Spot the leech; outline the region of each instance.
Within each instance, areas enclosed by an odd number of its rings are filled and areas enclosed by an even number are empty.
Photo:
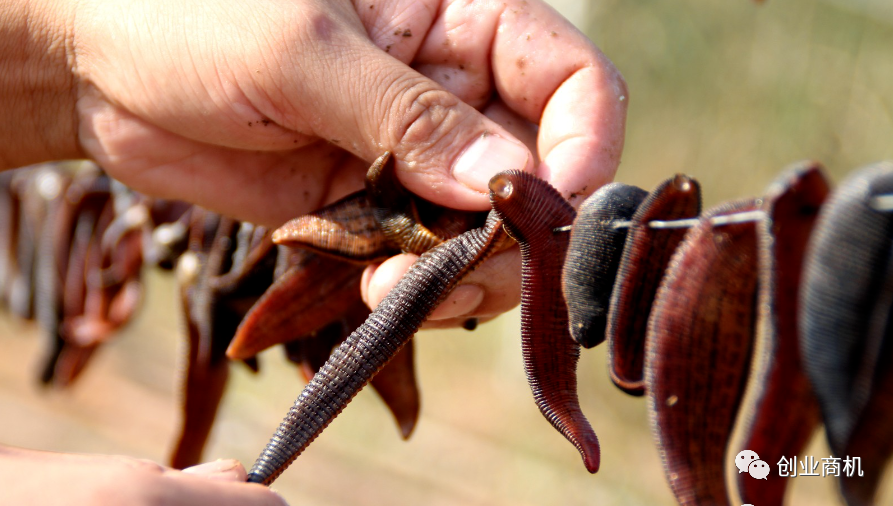
[[[726,467],[725,448],[732,430],[744,385],[754,331],[757,257],[755,225],[747,222],[714,229],[711,217],[754,210],[758,204],[751,200],[726,204],[706,212],[699,225],[688,232],[673,256],[660,287],[650,316],[646,347],[646,389],[650,419],[670,486],[680,505],[728,504],[724,473]]]
[[[424,253],[412,266],[364,323],[346,339],[304,389],[248,474],[248,481],[269,485],[288,467],[381,368],[385,366],[413,336],[423,322],[464,276],[491,254],[504,245],[501,221],[492,213],[484,227],[471,230]]]
[[[600,188],[585,200],[578,209],[561,272],[562,289],[568,310],[570,334],[575,341],[586,348],[591,348],[605,341],[609,304],[627,236],[628,228],[618,228],[611,225],[615,220],[631,218],[647,195],[641,188],[621,183],[610,183]]]
[[[366,264],[382,261],[399,252],[399,248],[390,243],[375,218],[365,190],[350,195],[317,211],[292,219],[273,233],[273,240],[276,244],[294,247],[300,247],[348,261]]]
[[[672,256],[687,231],[683,228],[660,229],[647,226],[649,222],[670,220],[700,214],[700,185],[693,179],[682,174],[677,174],[658,185],[641,204],[632,218],[622,256],[611,295],[606,334],[609,371],[611,379],[618,388],[631,395],[642,395],[644,391],[644,360],[647,329],[647,316],[651,313],[658,288]]]
[[[893,323],[890,318],[893,301],[893,214],[878,213],[877,204],[884,204],[893,190],[893,165],[888,162],[874,165],[855,173],[842,183],[821,209],[804,263],[803,290],[800,327],[803,362],[820,405],[829,446],[836,457],[860,456],[864,477],[840,475],[841,493],[849,504],[873,504],[883,470],[893,450],[893,430],[887,421],[893,413],[893,377],[889,365],[893,357]]]
[[[819,421],[818,405],[803,368],[799,343],[798,310],[801,304],[801,276],[804,255],[818,212],[830,189],[818,164],[808,163],[789,168],[769,187],[762,208],[769,218],[758,224],[759,244],[758,318],[756,339],[748,382],[736,422],[735,435],[729,443],[728,456],[737,455],[744,450],[750,450],[766,463],[776,463],[786,456],[802,454]],[[788,483],[773,465],[767,481],[755,480],[746,472],[735,472],[738,497],[732,504],[782,505]],[[751,463],[740,462],[735,456],[739,471]]]
[[[375,219],[378,223],[384,235],[390,243],[397,246],[403,251],[419,255],[444,241],[422,224],[413,195],[400,184],[396,176],[396,159],[388,152],[384,152],[373,164],[367,172],[366,189]]]
[[[530,174],[518,171],[508,171],[496,175],[490,181],[491,203],[495,212],[504,220],[506,232],[519,243],[522,255],[522,345],[525,369],[537,406],[548,421],[578,449],[587,469],[593,473],[599,469],[600,451],[597,437],[582,412],[577,394],[576,369],[581,347],[571,338],[568,327],[568,311],[561,288],[561,274],[569,241],[569,235],[551,233],[557,224],[571,222],[576,214],[573,208],[552,186]]]

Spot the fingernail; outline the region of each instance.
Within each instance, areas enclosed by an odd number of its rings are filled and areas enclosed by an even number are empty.
[[[429,318],[431,320],[442,320],[461,316],[469,314],[480,306],[485,294],[484,290],[479,286],[471,284],[458,286],[434,311]]]
[[[468,146],[455,162],[452,169],[452,173],[456,180],[473,190],[483,193],[488,193],[488,181],[496,174],[503,171],[515,169],[522,170],[526,169],[530,158],[530,153],[524,145],[491,133],[485,132]]]
[[[241,465],[238,460],[230,459],[220,459],[215,461],[202,464],[183,469],[184,473],[200,475],[217,479],[223,479],[239,477]]]

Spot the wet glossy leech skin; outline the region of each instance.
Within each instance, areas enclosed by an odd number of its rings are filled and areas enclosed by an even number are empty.
[[[570,235],[570,242],[562,273],[562,286],[569,313],[569,330],[574,340],[586,348],[596,346],[605,340],[610,298],[627,237],[628,227],[616,227],[614,223],[631,218],[648,193],[637,187],[620,183],[611,183],[600,188],[584,201],[578,210]]]
[[[649,321],[646,349],[646,388],[651,425],[661,454],[667,479],[679,503],[683,506],[728,504],[724,470],[728,464],[725,451],[730,436],[745,382],[756,316],[757,246],[755,223],[751,221],[720,224],[712,218],[725,215],[748,216],[744,213],[758,209],[754,201],[744,201],[720,206],[704,214],[697,225],[689,230],[673,257],[660,287]]]
[[[505,231],[520,244],[522,256],[522,347],[526,374],[537,405],[548,421],[578,449],[588,470],[594,473],[599,469],[600,453],[598,439],[580,408],[577,392],[576,369],[581,347],[571,338],[568,328],[568,312],[560,284],[561,276],[569,241],[568,233],[554,230],[571,224],[577,214],[568,202],[550,185],[530,174],[518,171],[498,173],[490,182],[491,202],[494,210],[504,222]]]
[[[627,237],[610,302],[606,335],[609,370],[613,383],[627,393],[634,395],[644,395],[644,352],[647,329],[647,317],[651,312],[658,287],[673,253],[687,231],[687,228],[654,228],[650,222],[678,220],[697,217],[701,209],[700,185],[692,178],[682,174],[677,174],[658,185],[641,204],[630,221]]]
[[[504,244],[501,222],[492,212],[484,227],[471,230],[424,253],[412,266],[364,323],[339,346],[325,364],[304,389],[249,473],[247,481],[268,484],[275,480],[285,469],[344,408],[359,391],[412,337],[427,317],[469,271]]]
[[[791,455],[802,455],[819,421],[818,405],[803,368],[798,331],[798,308],[800,304],[802,283],[801,274],[805,250],[820,208],[830,190],[829,183],[822,174],[821,166],[815,163],[804,163],[789,168],[768,187],[762,206],[767,218],[757,224],[759,239],[758,328],[746,393],[740,407],[734,435],[726,457],[737,456],[743,449],[755,452],[763,461],[773,464],[767,480],[754,480],[748,473],[735,471],[738,496],[732,504],[748,503],[769,506],[782,506],[788,481],[779,474],[779,466],[774,464]]]

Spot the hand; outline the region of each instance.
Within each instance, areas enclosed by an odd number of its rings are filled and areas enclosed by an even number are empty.
[[[139,506],[143,505],[188,506],[200,504],[212,504],[216,506],[285,506],[285,501],[267,488],[257,484],[246,483],[246,473],[241,464],[233,460],[221,460],[180,471],[167,468],[149,461],[119,456],[63,454],[20,449],[0,446],[0,497],[0,504],[27,504],[36,506],[61,504],[70,505]]]
[[[187,200],[247,220],[274,226],[359,188],[369,162],[388,149],[397,157],[399,178],[410,191],[438,204],[461,209],[488,209],[487,182],[494,173],[512,168],[535,171],[576,203],[613,177],[622,151],[627,92],[620,74],[594,44],[540,0],[518,0],[469,2],[454,0],[285,0],[261,2],[153,0],[105,1],[83,0],[67,14],[66,44],[77,87],[72,116],[82,151],[123,182],[148,194]],[[491,317],[516,305],[520,297],[518,251],[495,257],[470,276],[433,317],[451,325],[472,316]],[[399,256],[368,272],[362,285],[366,301],[374,307],[411,263],[412,257]]]

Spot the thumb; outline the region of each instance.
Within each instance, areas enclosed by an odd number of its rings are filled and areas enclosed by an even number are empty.
[[[533,171],[534,159],[525,145],[502,127],[428,78],[368,42],[356,57],[363,62],[361,75],[357,75],[354,58],[341,58],[329,61],[335,73],[319,81],[322,106],[317,101],[316,107],[325,119],[314,122],[316,134],[352,152],[370,162],[386,150],[395,154],[399,179],[412,192],[436,204],[464,210],[484,210],[489,208],[487,181],[496,173],[512,169]]]

